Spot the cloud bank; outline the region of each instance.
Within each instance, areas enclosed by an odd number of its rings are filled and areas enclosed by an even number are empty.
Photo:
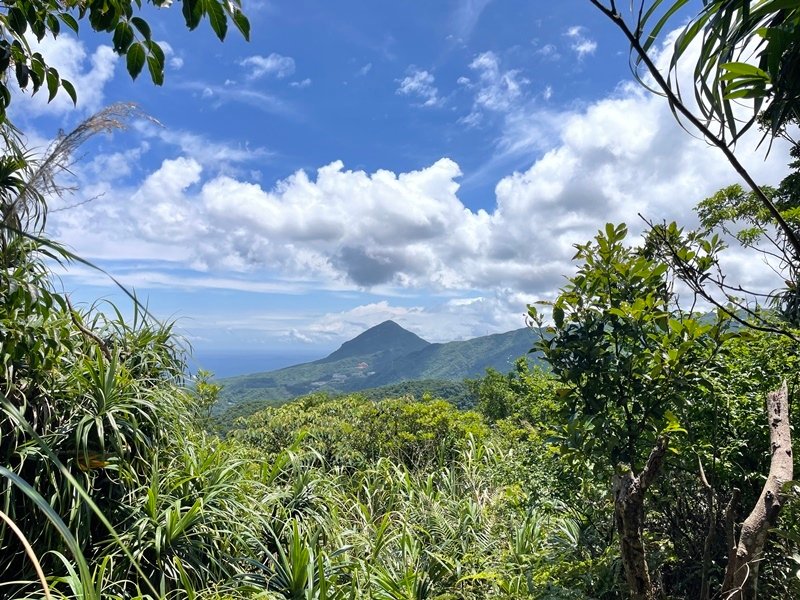
[[[497,146],[520,144],[546,130],[547,136],[528,168],[503,176],[497,183],[489,210],[470,210],[459,197],[463,169],[447,156],[408,172],[352,170],[336,159],[310,173],[302,169],[268,186],[254,181],[245,174],[267,158],[186,135],[173,135],[178,152],[140,181],[131,181],[124,172],[89,165],[80,173],[87,196],[105,194],[98,200],[52,216],[52,233],[89,259],[168,260],[216,279],[223,272],[246,274],[248,278],[305,282],[303,286],[358,290],[387,295],[437,295],[446,299],[425,309],[372,304],[370,310],[328,315],[319,320],[366,327],[399,312],[407,325],[425,324],[444,335],[478,335],[520,324],[525,302],[553,296],[572,270],[573,245],[590,239],[606,222],[627,222],[635,236],[644,229],[639,214],[654,220],[675,220],[688,227],[696,224],[693,205],[737,178],[719,152],[681,130],[664,102],[633,84],[621,84],[611,96],[575,109],[555,112],[524,101],[524,81],[516,71],[504,71],[493,53],[476,56],[471,66],[477,81],[461,83],[475,90],[475,110],[507,114],[506,129]],[[757,149],[757,134],[740,142],[736,150],[758,181],[774,185],[786,174],[785,147],[778,141],[766,161]],[[736,250],[730,263],[731,277],[746,286],[769,284],[769,271],[756,256]],[[434,103],[438,97],[431,74],[416,70],[401,81],[398,90]],[[221,162],[231,165],[224,173],[210,167]],[[298,332],[297,339],[315,332],[313,326]],[[85,222],[96,225],[86,232]],[[469,310],[470,319],[459,320]]]

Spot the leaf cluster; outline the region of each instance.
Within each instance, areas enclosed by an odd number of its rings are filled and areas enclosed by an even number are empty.
[[[48,102],[52,101],[61,90],[76,104],[79,95],[72,82],[62,78],[56,69],[48,65],[47,58],[33,48],[29,40],[30,34],[39,42],[48,34],[55,38],[68,32],[78,35],[80,23],[88,23],[90,30],[110,35],[114,50],[118,54],[126,57],[126,67],[131,77],[135,80],[146,66],[153,84],[160,85],[164,82],[165,55],[162,47],[153,39],[150,25],[141,15],[142,0],[91,0],[87,2],[62,2],[55,0],[9,0],[0,12],[0,75],[0,123],[5,122],[12,95],[8,82],[13,78],[19,88],[35,94],[43,87],[47,88]],[[182,12],[187,29],[194,30],[205,17],[216,35],[221,41],[226,38],[229,19],[245,39],[249,39],[251,25],[241,9],[240,0],[181,0]],[[150,4],[165,9],[172,3],[161,0],[150,0]]]
[[[708,386],[704,372],[727,335],[724,321],[704,321],[677,308],[666,264],[650,258],[645,250],[624,246],[627,227],[609,225],[590,242],[579,246],[575,259],[582,261],[578,271],[551,306],[553,323],[536,345],[563,387],[559,392],[566,425],[558,434],[564,448],[580,449],[586,455],[608,456],[612,462],[640,467],[658,435],[684,430],[680,416],[689,405],[700,400]],[[536,308],[530,307],[531,319],[539,318]]]

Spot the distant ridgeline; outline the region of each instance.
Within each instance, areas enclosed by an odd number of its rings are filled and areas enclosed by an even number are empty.
[[[220,412],[241,403],[254,401],[278,404],[295,397],[319,391],[338,393],[368,390],[410,382],[419,382],[419,385],[408,387],[411,394],[424,388],[423,379],[431,387],[430,391],[435,397],[437,389],[457,398],[466,392],[465,388],[455,389],[448,384],[484,375],[488,367],[504,373],[512,369],[514,363],[519,357],[526,356],[532,364],[537,359],[528,353],[536,339],[536,334],[528,328],[461,341],[445,343],[430,343],[392,321],[386,321],[344,343],[338,350],[320,360],[272,371],[218,380],[223,386],[215,412]]]

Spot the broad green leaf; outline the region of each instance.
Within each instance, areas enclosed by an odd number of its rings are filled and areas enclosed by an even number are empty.
[[[233,14],[232,19],[235,25],[241,33],[246,41],[250,41],[250,24],[248,19],[243,12],[239,10],[235,10]]]
[[[74,105],[78,104],[77,103],[77,95],[74,86],[70,81],[65,79],[61,79],[61,86],[64,90],[69,96],[72,100]]]
[[[134,43],[129,47],[127,54],[127,69],[132,78],[135,80],[140,73],[144,65],[146,58],[145,52],[143,46],[139,43]]]
[[[164,73],[163,64],[160,64],[156,56],[150,55],[147,58],[147,63],[152,82],[156,85],[163,85],[164,77]]]
[[[20,88],[24,89],[28,85],[29,81],[29,77],[30,71],[27,65],[22,62],[17,62],[15,65],[15,72],[17,83]]]
[[[54,99],[58,91],[59,87],[60,79],[57,71],[53,68],[48,68],[46,73],[46,77],[48,92],[48,103]]]
[[[203,0],[184,0],[183,3],[182,10],[184,17],[185,23],[189,30],[193,30],[198,26],[203,14],[203,10],[201,2]]]
[[[113,37],[114,51],[120,54],[125,54],[130,47],[134,40],[134,33],[128,22],[122,21],[116,26]]]
[[[79,33],[79,26],[77,21],[70,14],[66,13],[59,13],[58,18],[66,25],[76,33]]]
[[[723,97],[727,100],[744,99],[751,99],[759,97],[763,95],[763,91],[758,89],[751,88],[747,88],[731,92],[726,93]]]
[[[139,17],[134,17],[130,19],[130,23],[136,28],[147,41],[151,40],[151,30],[149,24],[143,19]]]
[[[10,8],[6,17],[7,22],[10,29],[19,35],[23,35],[27,29],[27,21],[23,12],[17,7],[15,6]]]
[[[212,29],[221,41],[225,38],[227,31],[227,19],[224,10],[218,0],[202,0],[204,11],[207,15]]]
[[[59,21],[56,16],[52,14],[48,14],[46,18],[47,28],[50,30],[54,37],[57,37],[60,32],[60,25]]]
[[[164,53],[162,49],[158,43],[151,41],[147,41],[149,42],[145,42],[145,46],[150,54],[155,58],[162,69],[163,70],[165,62],[165,57]]]
[[[761,69],[751,64],[739,62],[731,62],[720,65],[720,69],[724,70],[726,74],[731,74],[735,76],[750,75],[769,80],[769,75]]]

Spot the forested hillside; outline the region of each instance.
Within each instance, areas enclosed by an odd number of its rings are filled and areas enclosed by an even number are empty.
[[[222,379],[218,382],[221,386],[220,400],[214,412],[227,410],[242,402],[265,402],[278,403],[297,396],[319,391],[335,394],[403,384],[423,380],[433,380],[457,382],[481,376],[488,368],[506,372],[519,357],[528,355],[528,360],[533,364],[537,355],[528,353],[538,333],[528,328],[461,341],[442,343],[429,343],[389,320],[372,328],[343,344],[341,348],[321,360],[272,371]]]

